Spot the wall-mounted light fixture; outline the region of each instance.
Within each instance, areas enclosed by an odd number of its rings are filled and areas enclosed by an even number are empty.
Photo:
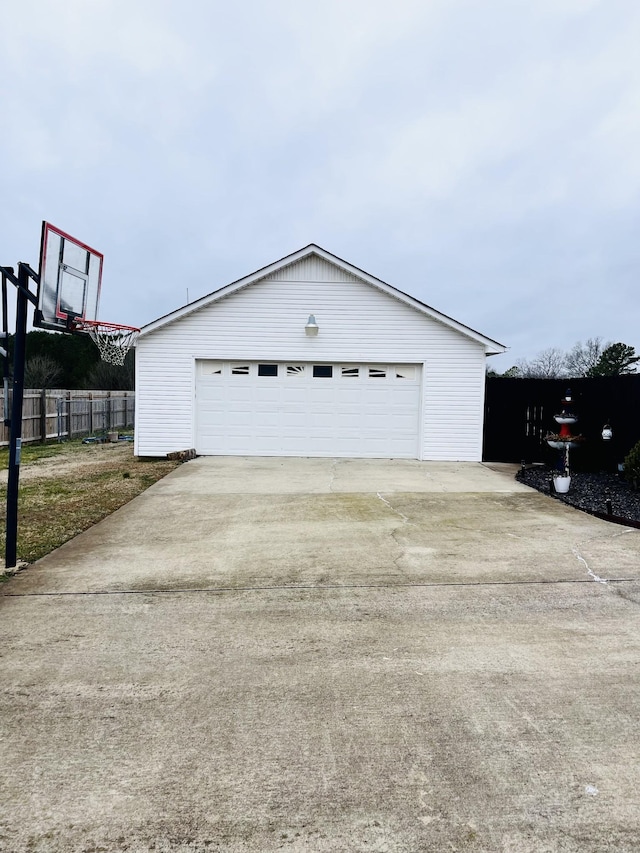
[[[601,436],[603,440],[608,441],[612,439],[613,433],[610,424],[605,424],[602,430]]]
[[[315,316],[311,313],[305,326],[305,332],[307,336],[317,336],[319,328],[316,322]]]

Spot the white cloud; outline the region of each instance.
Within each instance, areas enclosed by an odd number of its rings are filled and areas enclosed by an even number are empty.
[[[398,0],[327,0],[315,5],[292,0],[224,2],[161,0],[27,0],[6,7],[0,39],[0,107],[12,126],[0,138],[0,179],[6,203],[0,221],[5,242],[20,251],[36,242],[42,217],[107,250],[104,300],[132,310],[131,322],[144,322],[182,302],[185,277],[200,294],[313,239],[488,334],[537,349],[563,344],[554,338],[570,314],[576,338],[597,335],[625,339],[624,331],[592,329],[599,322],[639,327],[637,313],[592,308],[605,281],[610,300],[628,301],[637,257],[640,122],[640,8],[634,0],[487,0]],[[539,299],[556,282],[592,295],[592,299]]]

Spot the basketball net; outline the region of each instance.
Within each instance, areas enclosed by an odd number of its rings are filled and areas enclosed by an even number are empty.
[[[75,326],[76,330],[86,332],[97,346],[102,360],[108,363],[120,366],[124,365],[126,355],[137,340],[140,329],[133,327],[99,321],[77,320]]]

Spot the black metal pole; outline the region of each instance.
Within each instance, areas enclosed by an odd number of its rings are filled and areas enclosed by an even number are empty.
[[[29,273],[28,265],[20,263],[18,269],[16,328],[14,343],[13,397],[12,402],[9,461],[7,496],[5,568],[15,568],[17,561],[18,497],[20,460],[22,440],[22,423],[26,350],[26,339]]]
[[[6,273],[3,269],[2,276],[2,328],[3,348],[5,352],[3,359],[3,420],[5,427],[10,425],[8,392],[9,390],[9,347],[8,324],[7,282]],[[13,273],[13,268],[8,268],[7,272]]]

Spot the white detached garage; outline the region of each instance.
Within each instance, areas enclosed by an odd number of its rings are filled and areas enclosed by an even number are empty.
[[[363,457],[477,461],[481,460],[486,355],[503,352],[506,347],[445,316],[313,244],[143,327],[136,348],[136,455],[155,456],[192,448],[202,455]]]

